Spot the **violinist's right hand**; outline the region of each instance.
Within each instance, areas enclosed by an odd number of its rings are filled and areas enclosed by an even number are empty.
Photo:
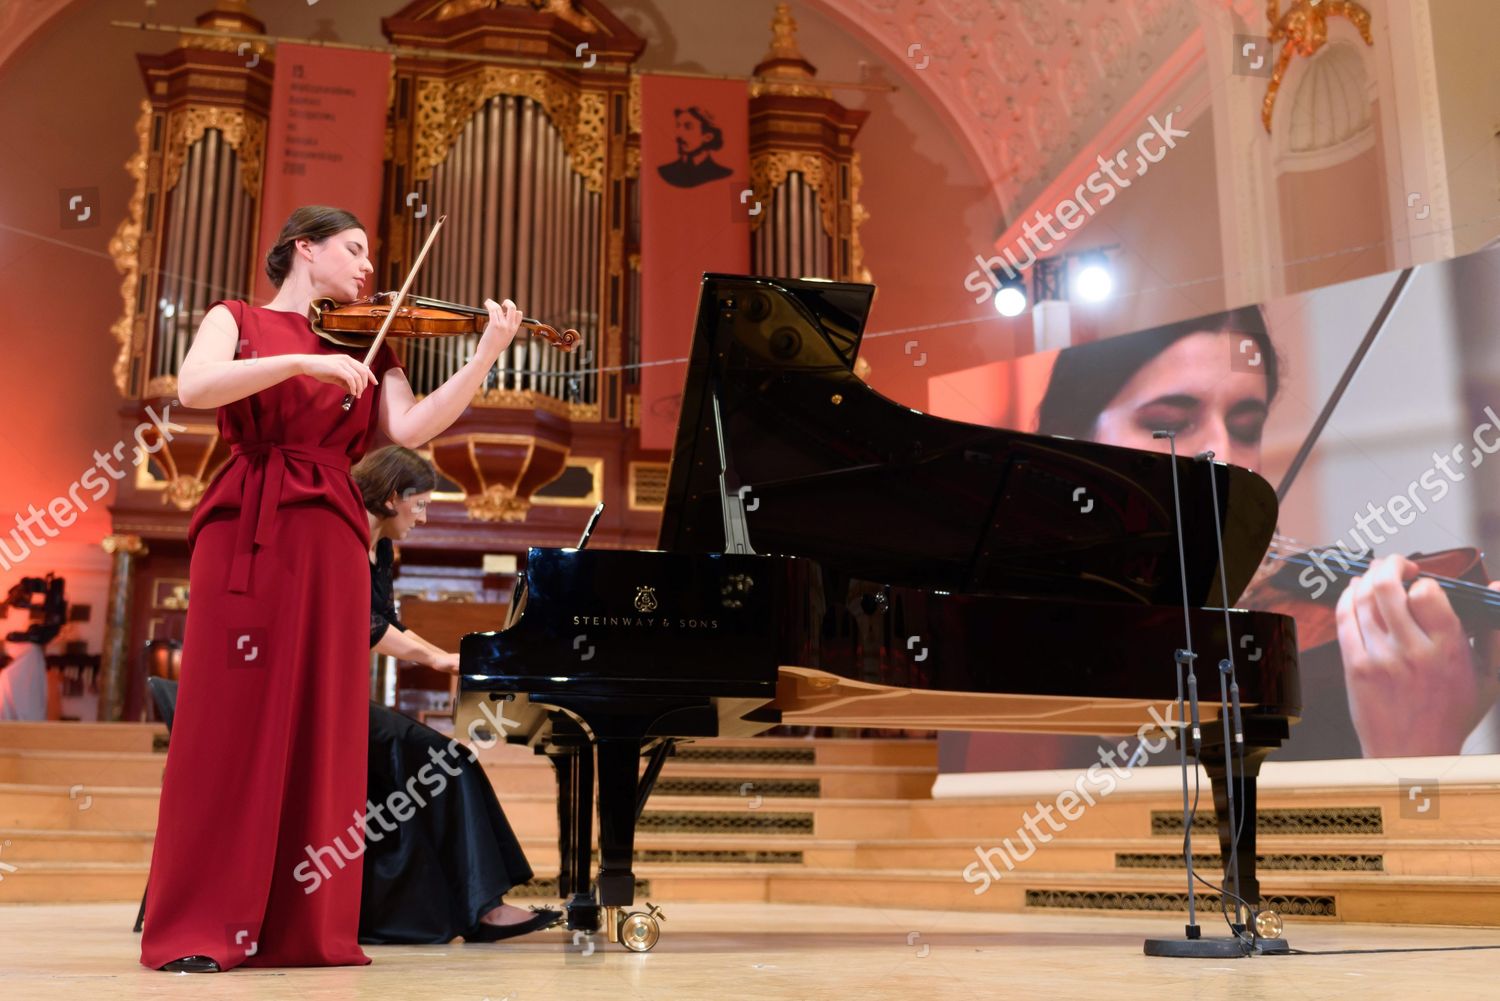
[[[367,387],[377,381],[372,371],[359,360],[340,354],[304,355],[300,372],[321,382],[341,386],[352,396],[359,397]]]

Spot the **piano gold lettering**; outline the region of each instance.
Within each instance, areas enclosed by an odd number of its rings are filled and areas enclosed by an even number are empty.
[[[632,628],[656,628],[659,622],[661,627],[672,628],[674,624],[680,629],[695,629],[716,630],[721,627],[718,619],[702,619],[687,617],[680,617],[676,619],[638,616],[596,616],[574,615],[571,623],[576,626],[612,626]]]

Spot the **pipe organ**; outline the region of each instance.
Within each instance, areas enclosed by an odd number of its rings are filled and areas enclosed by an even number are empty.
[[[750,107],[751,178],[761,209],[752,216],[752,266],[757,273],[780,277],[815,277],[869,282],[857,233],[864,213],[858,202],[859,160],[851,146],[869,112],[843,107],[816,81],[816,68],[802,55],[796,40],[796,25],[788,4],[780,3],[773,16],[771,48],[754,70]]]
[[[206,127],[174,161],[170,160],[164,188],[169,192],[163,217],[163,267],[158,273],[156,295],[147,294],[153,331],[149,376],[167,396],[195,332],[210,304],[220,299],[238,297],[247,280],[253,235],[249,227],[254,217],[254,196],[244,185],[239,153],[220,128]]]
[[[113,329],[119,348],[114,372],[117,388],[128,398],[172,397],[178,369],[209,304],[221,298],[247,297],[254,265],[256,228],[271,79],[266,45],[202,36],[184,36],[178,49],[163,55],[138,56],[148,92],[137,127],[140,150],[126,165],[137,182],[127,216],[111,242],[111,251],[122,274],[122,314]],[[265,27],[245,12],[245,3],[228,0],[196,20],[199,27],[258,33]]]
[[[426,286],[439,299],[478,305],[486,296],[505,295],[524,305],[527,313],[561,328],[572,327],[583,335],[579,347],[569,354],[546,349],[534,340],[517,340],[489,387],[516,393],[530,393],[577,404],[598,404],[597,373],[585,371],[581,359],[598,357],[600,345],[601,192],[573,167],[567,143],[540,103],[528,96],[500,93],[491,96],[470,116],[442,162],[410,185],[426,215],[412,220],[412,238],[419,247],[439,214],[451,213],[443,236],[434,246]],[[416,393],[431,391],[460,367],[478,342],[475,337],[414,342],[408,353],[409,377]]]

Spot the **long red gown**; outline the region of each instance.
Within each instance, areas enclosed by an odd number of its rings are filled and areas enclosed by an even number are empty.
[[[245,966],[359,965],[370,961],[357,944],[367,763],[369,587],[368,520],[349,468],[364,453],[377,428],[381,385],[371,385],[346,414],[339,406],[346,389],[299,375],[218,410],[217,426],[233,455],[216,473],[190,522],[190,603],[183,646],[181,681],[166,765],[148,887],[141,962],[152,969],[183,956],[208,955],[223,969]],[[305,316],[229,301],[240,332],[239,359],[289,353],[364,355],[331,345],[315,334]],[[399,362],[387,344],[371,367],[378,379]]]

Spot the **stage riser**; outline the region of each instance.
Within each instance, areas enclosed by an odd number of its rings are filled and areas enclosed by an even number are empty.
[[[705,740],[680,744],[677,754],[667,760],[664,773],[708,767],[728,767],[772,770],[782,767],[806,767],[816,769],[832,767],[899,768],[921,768],[935,778],[937,766],[937,743],[931,740],[755,738],[747,740]],[[497,744],[478,753],[482,762],[545,762],[523,745]]]
[[[851,879],[848,874],[811,874],[746,876],[680,875],[655,869],[640,873],[651,881],[652,901],[722,901],[817,904],[920,910],[958,910],[1021,913],[1068,913],[1138,917],[1172,914],[1185,917],[1186,911],[1039,908],[1026,906],[1026,890],[1039,888],[1093,890],[1097,888],[1074,877],[1033,880],[999,881],[983,894],[973,894],[973,887],[956,878],[883,876]],[[1324,922],[1443,924],[1478,926],[1500,926],[1500,890],[1439,889],[1396,887],[1388,889],[1284,888],[1271,879],[1262,886],[1267,896],[1285,892],[1303,896],[1328,894],[1333,897],[1336,917],[1287,916],[1289,929],[1301,923]],[[1158,880],[1134,884],[1129,889],[1138,893],[1183,893],[1184,886],[1181,880]],[[1220,921],[1218,909],[1200,911],[1200,922],[1207,928]],[[920,927],[921,916],[913,917],[913,927]]]
[[[1185,878],[1180,862],[1181,834],[1162,827],[1177,816],[1177,791],[1100,796],[1059,834],[1039,819],[1032,825],[1053,837],[980,895],[961,873],[1006,838],[1023,853],[1025,820],[1057,794],[957,800],[930,800],[936,753],[933,741],[703,741],[667,763],[637,835],[637,875],[651,883],[650,899],[667,905],[674,901],[812,903],[888,908],[1151,915],[1178,904]],[[1500,923],[1500,788],[1444,785],[1435,820],[1414,813],[1393,780],[1389,788],[1262,790],[1259,845],[1263,890],[1316,910],[1332,906],[1333,917],[1288,916],[1287,920]],[[0,901],[136,901],[146,880],[165,755],[151,751],[159,726],[0,725],[0,842],[0,861],[18,868],[0,878]],[[501,745],[480,751],[481,762],[538,874],[557,872],[555,778],[550,762],[523,747]],[[1217,833],[1195,828],[1194,851],[1216,862]],[[69,736],[90,740],[103,750],[80,752]],[[1212,809],[1205,785],[1199,814],[1211,822]],[[1123,866],[1122,855],[1153,865]],[[1365,857],[1379,857],[1380,870],[1370,870]],[[1289,856],[1303,868],[1282,868]]]
[[[150,753],[117,753],[102,755],[47,750],[11,751],[0,750],[0,783],[18,783],[44,785],[61,785],[159,787],[165,762],[165,755]]]
[[[0,886],[0,904],[29,903],[102,902],[139,901],[146,884],[147,866],[143,865],[119,873],[104,873],[89,871],[74,871],[53,866],[45,867],[20,865],[17,872],[6,872]]]
[[[1258,800],[1261,813],[1281,809],[1334,811],[1342,808],[1380,810],[1380,836],[1408,839],[1434,838],[1487,840],[1500,838],[1500,788],[1443,788],[1440,820],[1403,817],[1404,799],[1394,787],[1390,789],[1293,791],[1263,790]],[[918,801],[910,805],[910,838],[972,837],[992,843],[998,836],[1015,838],[1027,815],[1038,817],[1035,797],[1020,802],[987,799]],[[1175,805],[1170,793],[1147,796],[1120,796],[1099,800],[1076,819],[1068,822],[1054,808],[1053,819],[1071,835],[1090,837],[1135,837],[1151,833],[1150,813],[1157,811],[1180,815],[1180,805]],[[1214,812],[1206,794],[1198,810],[1202,818],[1211,822]],[[1340,834],[1333,827],[1317,835],[1358,838],[1362,835]],[[1195,832],[1195,838],[1216,836],[1210,827]],[[1041,831],[1053,832],[1042,819],[1034,823]]]
[[[97,862],[149,863],[153,841],[152,832],[71,831],[6,829],[0,831],[0,861],[12,864],[89,861]]]
[[[139,831],[155,829],[158,810],[159,790],[114,787],[84,788],[71,797],[69,787],[12,785],[0,789],[0,827],[30,829]]]
[[[652,798],[647,814],[674,814],[709,823],[696,831],[710,837],[715,835],[714,818],[727,822],[717,829],[733,830],[732,820],[753,824],[761,817],[774,814],[812,815],[812,836],[845,839],[972,839],[976,845],[994,846],[1006,837],[1019,849],[1031,804],[874,799],[760,798],[750,788],[744,797],[664,796]],[[154,830],[159,789],[82,784],[70,799],[71,785],[19,783],[0,790],[0,826],[28,828]],[[1310,798],[1328,807],[1380,808],[1380,837],[1418,841],[1434,837],[1491,841],[1500,833],[1500,793],[1489,790],[1444,792],[1442,822],[1402,818],[1400,796],[1320,794],[1313,797],[1270,793],[1262,800],[1262,811],[1306,807]],[[1056,834],[1040,821],[1033,826],[1053,836],[1053,845],[1072,838],[1115,839],[1150,836],[1152,812],[1164,809],[1161,796],[1150,799],[1100,801]],[[496,790],[521,836],[541,836],[555,832],[556,820],[552,787],[517,790],[507,780]],[[1327,833],[1298,835],[1340,839],[1356,846],[1367,835]],[[1217,843],[1212,830],[1198,830],[1194,837],[1205,849]],[[1159,839],[1169,851],[1179,835],[1160,835]]]
[[[816,797],[834,799],[890,799],[911,800],[928,798],[932,783],[932,773],[920,769],[905,770],[883,769],[871,766],[758,766],[754,764],[710,765],[670,762],[661,773],[661,792],[666,795],[686,784],[721,788],[719,795],[739,795],[742,788],[745,799],[759,794],[763,799],[777,791],[779,783],[814,784]],[[555,770],[544,761],[522,761],[516,762],[483,760],[483,766],[493,785],[504,794],[527,793],[553,793],[556,788]]]
[[[166,737],[166,728],[159,724],[130,723],[34,723],[4,722],[0,724],[0,749],[30,750],[85,751],[100,753],[152,753],[157,740]]]

